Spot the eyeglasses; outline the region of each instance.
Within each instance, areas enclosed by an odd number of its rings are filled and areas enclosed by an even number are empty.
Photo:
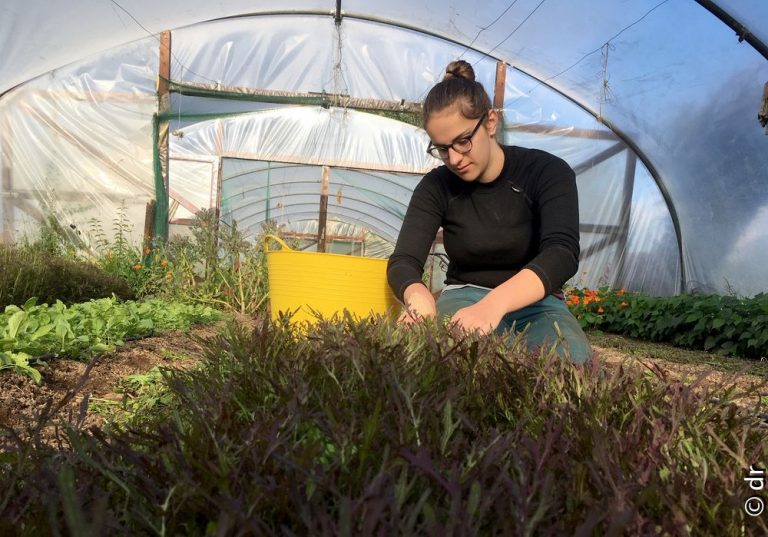
[[[469,135],[458,139],[452,143],[447,145],[430,143],[427,148],[427,152],[434,157],[445,160],[449,155],[449,148],[460,154],[465,154],[472,150],[472,139],[485,119],[487,114],[486,111],[480,118],[477,124]]]

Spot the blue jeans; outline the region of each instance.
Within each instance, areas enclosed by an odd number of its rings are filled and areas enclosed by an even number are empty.
[[[588,341],[577,320],[568,309],[563,300],[550,295],[524,308],[504,315],[496,330],[498,334],[510,330],[510,337],[514,338],[516,333],[525,331],[526,344],[529,351],[533,351],[541,347],[554,347],[561,357],[566,357],[576,363],[584,363],[591,356],[592,351]],[[437,301],[437,317],[447,321],[458,310],[476,303],[491,290],[474,287],[464,287],[442,291]]]

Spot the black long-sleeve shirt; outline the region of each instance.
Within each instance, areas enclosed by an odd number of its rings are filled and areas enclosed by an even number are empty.
[[[449,259],[445,284],[472,284],[490,288],[498,286],[524,268],[534,271],[544,284],[545,294],[555,292],[577,271],[579,252],[579,223],[577,191],[574,172],[565,161],[544,151],[503,145],[504,163],[500,176],[491,183],[465,182],[443,165],[427,173],[414,190],[394,251],[389,259],[387,273],[389,283],[398,299],[403,300],[403,292],[408,285],[422,281],[423,268],[432,243],[438,230],[442,226],[445,249]]]

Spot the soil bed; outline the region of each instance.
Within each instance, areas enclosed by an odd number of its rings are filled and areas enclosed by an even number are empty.
[[[82,404],[85,397],[90,401],[99,400],[120,401],[125,395],[116,391],[119,382],[129,376],[148,372],[156,366],[183,368],[192,366],[199,359],[200,345],[195,341],[196,337],[206,339],[219,333],[218,325],[196,326],[188,331],[173,331],[165,334],[127,342],[113,352],[105,353],[95,358],[88,375],[84,376],[89,365],[83,362],[64,358],[54,359],[40,371],[44,378],[39,386],[31,378],[5,371],[0,372],[0,426],[9,427],[23,435],[26,429],[35,424],[39,413],[49,401],[56,405],[75,389],[74,397],[57,412],[53,421],[64,421],[86,427],[103,424],[102,414],[87,411]],[[42,434],[44,439],[49,439],[56,433],[51,427]]]

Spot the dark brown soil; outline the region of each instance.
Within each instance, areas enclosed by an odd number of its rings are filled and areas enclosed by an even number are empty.
[[[115,392],[119,381],[131,375],[149,372],[154,366],[173,367],[190,367],[199,360],[201,349],[195,338],[205,339],[215,336],[219,330],[216,324],[194,328],[188,331],[176,331],[158,336],[128,342],[114,351],[97,356],[91,364],[64,358],[55,359],[40,370],[43,376],[42,384],[38,385],[31,378],[6,371],[0,372],[0,428],[13,430],[25,437],[29,436],[29,428],[35,426],[42,410],[50,403],[54,409],[60,407],[53,417],[53,422],[67,422],[83,428],[102,424],[103,418],[99,413],[88,412],[88,403],[97,400],[110,400],[119,401],[125,394]],[[48,440],[55,436],[55,425],[50,425],[42,433],[43,440]]]

